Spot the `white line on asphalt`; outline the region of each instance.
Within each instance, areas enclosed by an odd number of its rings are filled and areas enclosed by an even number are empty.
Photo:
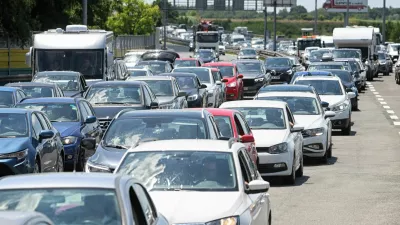
[[[395,126],[400,126],[400,122],[396,121],[393,122]]]
[[[383,105],[387,105],[387,103],[385,102],[379,102]]]
[[[389,114],[393,114],[396,113],[392,110],[387,110],[387,113]]]
[[[366,82],[367,85],[370,85],[372,83],[370,82]]]
[[[373,94],[378,95],[380,93],[378,92],[373,92]]]
[[[396,115],[392,115],[389,117],[393,120],[398,120],[398,117]]]
[[[384,101],[384,99],[382,98],[377,98],[378,101]]]
[[[383,97],[380,95],[376,95],[376,97]]]
[[[385,105],[384,107],[383,105],[383,108],[388,109],[390,109],[390,106]]]

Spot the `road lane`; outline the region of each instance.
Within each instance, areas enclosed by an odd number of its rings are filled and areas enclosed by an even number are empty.
[[[359,105],[360,111],[352,113],[352,119],[354,123],[351,136],[341,136],[337,134],[333,137],[333,157],[330,161],[330,165],[321,165],[313,161],[306,163],[304,177],[298,181],[296,186],[282,186],[277,182],[273,183],[270,191],[273,208],[273,224],[319,225],[340,224],[350,225],[355,224],[399,224],[400,216],[399,204],[400,194],[400,143],[398,130],[389,122],[386,111],[371,90],[361,94]],[[382,98],[387,94],[394,96],[385,100],[390,104],[400,102],[400,98],[394,92],[394,77],[377,78],[373,84],[377,92],[383,92]],[[395,107],[400,114],[400,103]]]

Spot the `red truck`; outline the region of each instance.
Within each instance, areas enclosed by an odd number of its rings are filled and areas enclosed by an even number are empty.
[[[327,10],[332,9],[347,9],[347,0],[328,0],[323,4],[323,8]],[[368,0],[350,0],[349,3],[349,9],[356,10],[363,10],[363,9],[368,7]]]

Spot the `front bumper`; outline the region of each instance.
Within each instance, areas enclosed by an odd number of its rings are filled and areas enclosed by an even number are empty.
[[[235,87],[227,87],[226,96],[226,100],[238,100],[239,95],[239,91],[237,86]]]
[[[251,79],[243,79],[243,91],[245,96],[252,96],[256,95],[256,94],[263,85],[264,87],[265,81],[257,82],[255,82],[255,78]]]
[[[76,156],[77,156],[79,151],[80,151],[80,144],[79,139],[75,144],[65,145],[64,146],[65,158],[65,162],[64,162],[66,171],[67,170],[73,170],[73,168]]]
[[[347,110],[339,111],[335,111],[336,113],[335,117],[334,117],[330,119],[332,123],[332,128],[335,129],[340,129],[348,127],[350,122],[350,114],[349,109],[345,109]]]
[[[291,79],[292,79],[292,75],[285,72],[286,73],[279,73],[277,72],[275,76],[272,76],[271,84],[272,83],[290,83]]]
[[[25,157],[27,158],[20,160],[15,159],[17,158],[1,159],[0,162],[0,176],[6,176],[11,175],[22,174],[31,173],[33,170],[33,166],[32,168],[29,164],[28,157]]]
[[[258,152],[259,163],[258,168],[259,171],[262,176],[286,176],[291,174],[293,165],[293,159],[292,155],[288,152],[280,154],[271,154],[264,152]]]
[[[326,143],[327,145],[325,136],[326,138],[325,132],[323,135],[317,136],[306,136],[303,132],[303,154],[304,156],[313,157],[320,157],[324,156],[327,148],[326,147]]]
[[[390,70],[388,65],[386,64],[379,64],[378,71],[378,72],[383,73],[389,72],[389,70]]]

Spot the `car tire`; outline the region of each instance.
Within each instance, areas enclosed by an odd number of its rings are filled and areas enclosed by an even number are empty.
[[[400,81],[399,74],[396,74],[395,76],[396,84],[400,85]]]
[[[356,100],[354,105],[352,105],[352,111],[358,111],[358,100]]]
[[[85,165],[85,150],[81,147],[78,154],[79,154],[78,156],[76,168],[77,171],[84,171]]]
[[[207,108],[208,106],[207,98],[204,96],[202,102],[202,108]]]
[[[385,72],[384,75],[385,76],[389,76],[391,74],[389,72]]]
[[[284,177],[284,180],[285,184],[289,185],[293,185],[295,184],[296,176],[296,172],[294,168],[295,168],[294,165],[295,160],[293,158],[293,161],[291,173],[290,175]]]
[[[33,170],[33,173],[41,173],[40,163],[38,159],[37,160],[36,158],[35,163]]]
[[[296,172],[296,177],[302,177],[304,172],[304,161],[303,154],[301,154],[300,164],[299,168]]]
[[[351,115],[349,118],[349,123],[348,127],[344,128],[341,130],[343,135],[350,135],[351,133]]]
[[[64,155],[60,154],[57,161],[57,172],[64,172],[64,163],[63,156]]]
[[[332,158],[332,143],[327,140],[327,149],[326,153],[327,151],[327,156],[328,158]]]

